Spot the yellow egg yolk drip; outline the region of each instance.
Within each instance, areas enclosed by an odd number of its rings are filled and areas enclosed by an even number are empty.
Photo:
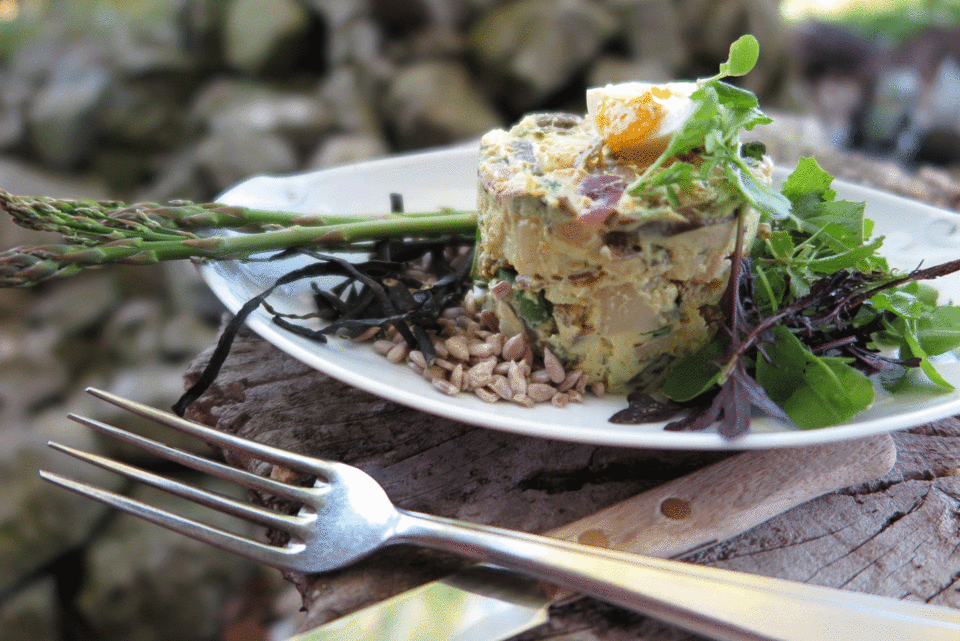
[[[673,95],[669,89],[655,87],[640,96],[624,102],[606,102],[601,105],[596,117],[597,126],[611,153],[624,161],[639,165],[648,165],[655,161],[666,146],[668,140],[648,140],[659,128],[665,114],[665,108],[654,99],[664,100]]]

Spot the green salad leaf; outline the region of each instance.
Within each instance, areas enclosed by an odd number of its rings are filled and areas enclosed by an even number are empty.
[[[937,370],[930,357],[960,348],[960,307],[938,304],[936,289],[919,281],[960,271],[960,260],[902,275],[890,270],[878,251],[884,239],[872,237],[873,223],[864,216],[864,204],[838,200],[831,186],[833,178],[811,158],[805,158],[782,186],[782,196],[792,204],[787,216],[772,220],[770,233],[755,243],[751,254],[735,261],[725,301],[727,324],[707,346],[676,366],[668,375],[660,391],[674,402],[700,405],[686,418],[671,425],[673,429],[702,429],[719,420],[721,434],[732,438],[740,435],[755,409],[784,420],[780,412],[799,428],[812,429],[848,422],[874,402],[875,386],[871,376],[883,373],[886,385],[894,389],[910,370],[918,370],[943,390],[954,388]],[[882,343],[899,348],[898,356],[881,353]]]
[[[785,218],[789,213],[790,203],[788,199],[771,187],[760,182],[749,169],[748,163],[756,163],[762,156],[762,149],[756,144],[742,145],[739,140],[741,130],[751,130],[758,125],[768,124],[773,121],[761,111],[756,94],[722,81],[725,77],[746,75],[758,61],[759,48],[755,37],[746,34],[731,45],[728,60],[720,65],[720,72],[714,77],[698,81],[698,89],[690,96],[696,105],[693,113],[674,135],[664,151],[627,189],[628,193],[635,195],[656,187],[666,187],[668,195],[674,186],[688,191],[693,188],[695,180],[705,180],[718,169],[722,170],[750,203],[773,219]],[[698,168],[691,163],[682,161],[667,162],[676,157],[695,150],[700,151],[702,162]]]
[[[863,373],[851,366],[852,359],[815,356],[787,327],[779,326],[772,329],[774,343],[765,347],[766,357],[757,359],[756,378],[774,402],[781,406],[798,426],[805,429],[822,427],[843,423],[853,418],[874,400],[874,387],[872,381]]]

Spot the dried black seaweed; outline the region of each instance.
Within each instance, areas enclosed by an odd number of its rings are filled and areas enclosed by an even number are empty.
[[[246,302],[224,328],[210,360],[196,381],[172,407],[179,416],[212,385],[220,371],[244,322],[260,305],[269,311],[274,323],[291,333],[322,343],[331,335],[355,338],[373,328],[394,327],[411,348],[420,350],[429,363],[436,357],[428,331],[437,328],[437,321],[444,309],[460,304],[469,286],[468,273],[472,263],[472,248],[467,255],[462,255],[473,241],[459,238],[446,240],[414,241],[389,240],[376,244],[371,260],[354,263],[337,256],[306,249],[287,250],[272,256],[274,260],[300,255],[308,256],[316,262],[283,275],[259,295]],[[341,277],[342,281],[326,290],[312,282],[316,312],[307,316],[294,317],[276,312],[265,301],[279,287],[303,280],[330,276]],[[426,284],[408,275],[411,262],[421,260],[428,256],[435,281]],[[294,321],[312,318],[322,319],[326,324],[319,328],[308,327]],[[395,197],[391,202],[395,208],[403,205]]]

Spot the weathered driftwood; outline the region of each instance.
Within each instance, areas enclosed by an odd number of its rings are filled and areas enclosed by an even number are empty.
[[[241,335],[215,386],[189,409],[189,418],[288,449],[352,463],[374,475],[398,505],[411,509],[535,532],[549,530],[719,459],[721,453],[660,451],[583,445],[503,433],[426,415],[354,389],[305,366],[253,335]],[[899,451],[896,467],[882,479],[813,500],[740,536],[688,557],[694,562],[960,608],[960,420],[952,418],[893,435]],[[423,550],[396,547],[350,568],[320,576],[288,575],[302,593],[310,627],[462,567],[464,560]],[[554,608],[550,623],[524,635],[521,639],[612,640],[640,638],[654,640],[695,638],[663,625],[589,599]],[[186,378],[195,377],[209,356],[209,350],[197,358]],[[226,454],[234,463],[264,472],[261,464]]]

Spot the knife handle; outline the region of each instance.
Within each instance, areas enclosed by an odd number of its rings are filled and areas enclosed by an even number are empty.
[[[418,544],[506,567],[548,582],[563,585],[574,590],[721,641],[736,641],[774,639],[789,641],[831,641],[877,638],[920,638],[930,641],[956,641],[960,636],[960,612],[941,607],[862,594],[680,562],[591,547],[550,538],[400,510],[401,516],[394,541]]]
[[[673,557],[736,536],[792,508],[829,492],[879,478],[891,469],[896,459],[896,449],[889,434],[862,439],[836,442],[823,445],[750,451],[741,453],[637,495],[575,522],[548,532],[548,536],[607,548],[662,557]]]

